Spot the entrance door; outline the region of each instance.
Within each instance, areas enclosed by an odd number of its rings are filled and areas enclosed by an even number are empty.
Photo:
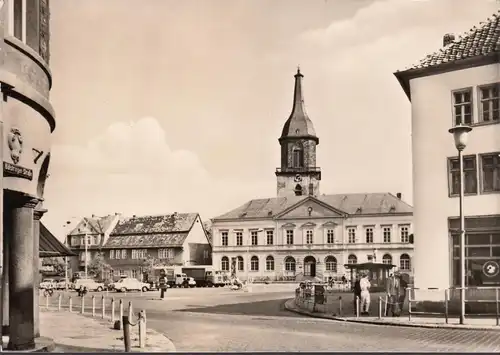
[[[316,275],[316,261],[314,257],[312,256],[307,256],[304,260],[304,276],[308,276],[315,277]]]

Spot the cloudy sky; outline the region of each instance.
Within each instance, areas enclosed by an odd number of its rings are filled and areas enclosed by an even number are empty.
[[[57,234],[66,220],[84,215],[120,212],[129,215],[197,211],[205,220],[237,207],[250,199],[276,196],[275,168],[279,165],[278,137],[291,109],[294,75],[298,64],[303,72],[305,104],[320,139],[316,164],[323,169],[321,193],[378,192],[401,192],[411,204],[410,104],[392,73],[413,63],[439,48],[445,33],[462,33],[499,10],[500,2],[492,0],[92,0],[51,0],[51,66],[54,82],[51,99],[57,114],[50,171],[45,194],[47,213],[43,220]]]

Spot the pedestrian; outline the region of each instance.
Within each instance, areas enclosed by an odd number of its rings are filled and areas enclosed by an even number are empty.
[[[400,311],[399,307],[400,293],[401,290],[400,279],[396,274],[396,272],[392,273],[387,281],[387,301],[386,316],[389,316],[390,313],[392,317],[399,316]]]
[[[371,299],[369,289],[370,291],[371,284],[367,274],[365,272],[362,277],[360,281],[361,297],[361,305],[362,315],[364,315],[368,316],[369,314],[369,310]]]
[[[408,282],[404,279],[402,274],[398,272],[396,272],[396,277],[399,281],[399,293],[397,299],[398,297],[398,306],[397,308],[399,312],[395,316],[399,317],[401,312],[402,312],[406,296],[407,286],[408,288]]]
[[[360,278],[358,274],[357,274],[355,278],[355,282],[353,288],[353,293],[354,297],[353,301],[354,309],[354,315],[357,316],[358,304],[358,300],[362,299],[361,298],[361,291]]]

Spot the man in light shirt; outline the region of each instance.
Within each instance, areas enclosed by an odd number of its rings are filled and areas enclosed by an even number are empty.
[[[361,296],[361,309],[362,315],[367,315],[369,314],[370,298],[370,293],[369,291],[371,284],[369,280],[368,276],[365,272],[360,280]]]

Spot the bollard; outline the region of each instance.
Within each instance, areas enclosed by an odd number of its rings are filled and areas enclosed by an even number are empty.
[[[84,314],[85,306],[85,296],[81,296],[81,314]]]
[[[378,318],[381,319],[382,319],[382,298],[379,297],[378,302]]]
[[[71,314],[72,310],[72,298],[73,297],[69,296],[69,311]]]
[[[62,298],[62,294],[59,294],[58,297],[58,311],[61,311]]]
[[[92,295],[92,317],[95,317],[95,297],[96,296]]]
[[[138,323],[139,331],[139,347],[143,349],[146,345],[146,314],[145,310],[141,310],[139,314],[139,319]]]
[[[342,317],[343,313],[343,301],[341,296],[339,296],[339,316]]]
[[[46,305],[45,303],[46,309],[47,310],[49,310],[49,297],[47,294],[45,297]]]
[[[160,298],[163,299],[165,298],[165,289],[162,287],[160,290]]]
[[[128,315],[129,319],[133,319],[133,312],[132,303],[133,302],[129,301],[128,308]]]
[[[445,323],[448,324],[449,304],[448,305],[449,294],[449,290],[447,289],[445,289]]]
[[[103,294],[102,296],[102,303],[101,301],[102,305],[102,313],[101,315],[102,319],[105,319],[105,298]]]
[[[124,300],[120,299],[119,304],[119,314],[120,326],[123,330],[123,319],[124,315],[122,314],[124,314],[123,309],[123,301]]]
[[[496,308],[496,325],[499,326],[500,324],[500,314],[499,297],[499,290],[497,287],[495,290]]]
[[[356,318],[359,318],[360,312],[360,299],[357,295],[356,297]]]
[[[121,319],[123,325],[124,343],[125,348],[125,352],[131,352],[130,329],[129,321],[129,317],[127,316],[123,316]]]
[[[114,296],[111,300],[111,318],[113,325],[115,322],[115,301]]]

